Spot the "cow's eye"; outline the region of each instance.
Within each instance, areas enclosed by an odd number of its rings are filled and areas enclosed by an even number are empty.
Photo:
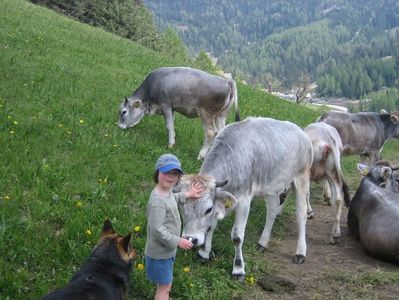
[[[211,207],[207,209],[205,213],[205,215],[209,214],[212,210],[212,207]]]
[[[121,112],[122,117],[123,116],[128,112],[125,110]]]

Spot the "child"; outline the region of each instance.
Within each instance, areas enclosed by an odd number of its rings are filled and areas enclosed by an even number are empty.
[[[156,163],[155,168],[154,178],[156,185],[151,193],[147,208],[147,238],[145,248],[145,262],[147,276],[149,280],[157,284],[157,290],[154,300],[160,300],[169,299],[169,293],[172,285],[173,275],[173,268],[177,247],[184,249],[191,249],[193,245],[190,240],[180,237],[181,222],[177,204],[181,202],[185,202],[187,198],[199,198],[204,188],[198,184],[193,185],[190,190],[184,193],[173,193],[172,189],[178,182],[183,173],[180,162],[177,157],[171,154],[165,154],[160,156]]]

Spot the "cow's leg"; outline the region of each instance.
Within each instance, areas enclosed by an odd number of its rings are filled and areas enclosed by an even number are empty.
[[[205,136],[205,140],[203,145],[199,153],[198,158],[200,160],[204,159],[204,158],[209,150],[214,138],[215,138],[216,132],[215,116],[212,115],[203,110],[198,110],[198,114],[202,122],[204,130]]]
[[[335,176],[328,176],[328,181],[331,187],[331,201],[333,209],[333,225],[330,239],[330,243],[332,244],[336,244],[341,235],[340,228],[340,220],[342,212],[343,199],[341,190],[342,191],[339,179]]]
[[[168,147],[173,147],[175,144],[175,137],[174,122],[174,118],[172,109],[165,109],[164,108],[163,113],[165,120],[165,122],[168,133]]]
[[[279,210],[280,202],[280,200],[279,195],[275,194],[271,195],[268,195],[265,199],[266,204],[267,208],[266,219],[265,225],[260,239],[258,243],[260,249],[264,249],[267,248],[271,235],[271,231],[276,217]]]
[[[308,219],[312,219],[314,216],[314,214],[311,206],[310,199],[310,188],[307,193],[306,199],[307,201],[307,217]]]
[[[370,158],[368,154],[362,154],[358,155],[360,156],[360,162],[363,164],[369,165],[369,158]],[[371,164],[371,161],[370,162]]]
[[[305,261],[307,247],[306,246],[306,232],[307,210],[307,203],[306,198],[309,191],[310,181],[310,177],[309,170],[303,174],[295,178],[294,183],[295,190],[296,194],[296,217],[298,229],[298,240],[296,252],[294,259],[294,263],[300,264]]]
[[[238,204],[235,210],[235,219],[233,228],[231,234],[231,238],[233,242],[235,250],[235,255],[233,263],[233,267],[232,276],[239,280],[243,280],[245,277],[245,265],[242,253],[242,247],[244,239],[245,231],[246,226],[250,208],[251,197],[250,196],[238,199]]]
[[[323,194],[325,202],[329,205],[331,205],[331,190],[330,185],[327,179],[325,177],[322,181],[323,189]]]
[[[220,112],[220,114],[216,116],[216,129],[217,133],[222,129],[226,126],[225,125],[228,114],[229,111],[227,109]]]
[[[374,164],[382,158],[379,151],[374,151],[369,154],[369,160],[370,164],[369,165],[371,166],[376,165]]]

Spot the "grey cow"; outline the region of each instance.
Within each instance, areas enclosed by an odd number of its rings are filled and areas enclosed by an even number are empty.
[[[371,112],[357,113],[327,112],[318,119],[319,122],[323,122],[335,127],[340,135],[343,145],[343,155],[351,155],[356,154],[360,155],[361,161],[364,164],[369,157],[369,162],[372,166],[379,158],[379,154],[385,142],[390,139],[399,139],[399,112],[388,113],[384,111],[380,113]]]
[[[239,120],[237,98],[237,91],[236,84],[234,80],[212,75],[200,70],[186,67],[161,67],[150,72],[141,85],[133,92],[132,96],[123,100],[120,106],[118,126],[123,129],[135,126],[146,114],[163,114],[168,132],[168,146],[173,147],[175,142],[174,118],[173,113],[176,111],[187,117],[192,118],[199,117],[202,122],[205,134],[205,141],[199,154],[197,159],[203,159],[208,151],[211,144],[217,133],[225,126],[225,122],[230,108],[234,102],[236,114],[236,120]]]
[[[380,164],[370,167],[362,164],[358,164],[358,169],[364,177],[361,182],[351,202],[348,213],[348,229],[360,242],[367,252],[378,258],[399,264],[399,195],[395,186],[389,185],[392,177],[393,168],[385,164]],[[392,183],[396,185],[396,181]]]
[[[202,197],[194,201],[189,200],[181,206],[183,218],[183,236],[190,238],[196,246],[201,246],[198,253],[201,258],[208,259],[211,249],[212,237],[218,221],[224,218],[227,213],[235,211],[235,221],[231,232],[231,236],[235,249],[234,267],[232,273],[234,277],[241,279],[245,276],[245,267],[242,252],[245,230],[252,200],[256,196],[264,197],[267,207],[266,222],[259,243],[260,249],[265,249],[270,241],[271,232],[279,207],[279,195],[292,183],[293,189],[296,193],[296,216],[298,227],[298,241],[295,256],[295,263],[303,263],[306,255],[306,248],[305,231],[307,216],[306,207],[306,198],[309,188],[310,169],[313,161],[313,149],[309,137],[296,125],[287,121],[279,121],[267,118],[247,118],[246,120],[226,126],[217,136],[201,167],[199,174],[195,176],[183,176],[179,190],[186,190],[194,181],[201,181],[207,188]]]

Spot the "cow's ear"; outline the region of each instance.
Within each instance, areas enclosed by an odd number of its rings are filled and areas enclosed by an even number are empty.
[[[215,209],[214,214],[217,220],[220,220],[224,218],[227,212],[234,209],[237,203],[237,199],[230,193],[225,191],[218,191],[216,192],[215,203]]]
[[[381,172],[381,176],[385,181],[389,179],[392,174],[392,171],[390,167],[382,167]]]
[[[133,108],[140,108],[142,105],[142,101],[141,100],[137,100],[133,102],[132,105]]]
[[[358,163],[357,167],[362,176],[366,176],[370,173],[370,169],[367,165],[360,163]]]
[[[391,115],[390,113],[390,119],[392,123],[397,124],[399,123],[399,118],[397,114],[396,113],[392,113]]]
[[[123,106],[127,106],[128,104],[128,99],[125,97],[124,96]]]

